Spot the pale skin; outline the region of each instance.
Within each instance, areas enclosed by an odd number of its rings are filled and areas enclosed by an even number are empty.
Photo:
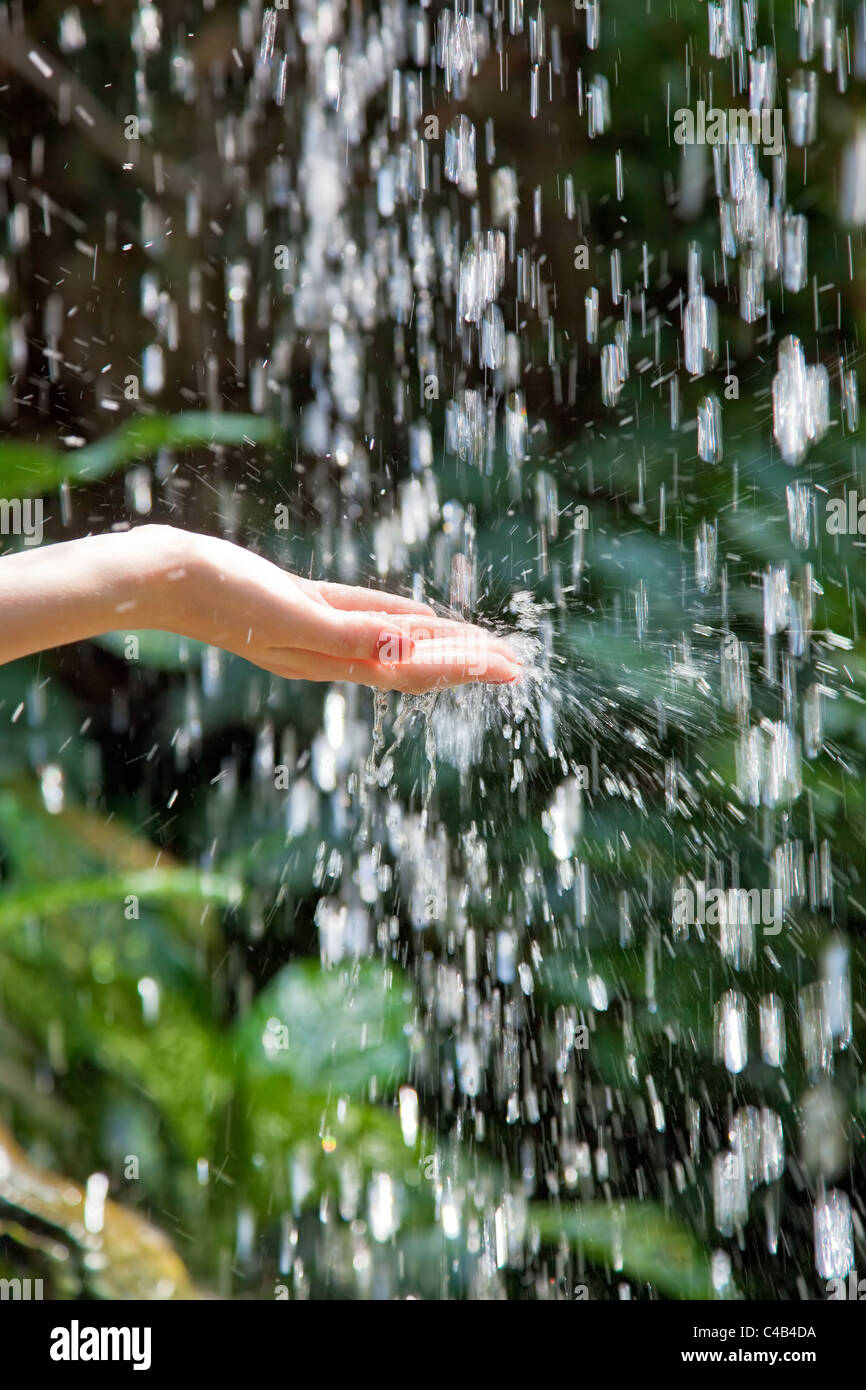
[[[413,693],[473,682],[507,684],[519,678],[522,664],[508,643],[473,625],[441,618],[427,605],[381,590],[304,579],[239,546],[216,538],[160,524],[24,550],[0,559],[0,664],[57,646],[97,636],[109,631],[161,630],[227,650],[280,677],[317,681],[345,681]]]

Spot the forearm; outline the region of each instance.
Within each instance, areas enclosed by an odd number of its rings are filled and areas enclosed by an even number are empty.
[[[145,526],[129,532],[118,532],[31,549],[0,559],[0,664],[56,646],[89,638],[115,629],[171,628],[170,597],[181,594],[183,583],[172,586],[172,580],[180,580],[192,559],[176,547],[174,553],[167,528]]]

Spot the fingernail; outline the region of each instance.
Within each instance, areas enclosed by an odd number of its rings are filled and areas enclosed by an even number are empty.
[[[500,684],[512,683],[518,679],[518,673],[512,676],[498,679],[489,683]]]
[[[398,631],[384,630],[379,637],[377,647],[378,659],[382,664],[395,665],[410,659],[415,647],[414,641],[405,634]]]

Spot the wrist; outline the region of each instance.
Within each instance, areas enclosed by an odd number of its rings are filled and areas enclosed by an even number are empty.
[[[171,632],[196,638],[199,596],[206,583],[207,568],[205,536],[167,525],[148,524],[121,535],[124,542],[122,576],[118,589],[120,601],[116,606],[117,625]]]

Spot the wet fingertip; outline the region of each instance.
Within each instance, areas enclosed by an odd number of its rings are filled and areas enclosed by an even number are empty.
[[[413,639],[404,633],[396,630],[383,630],[379,636],[377,644],[377,656],[381,664],[390,666],[397,665],[410,660],[416,645]]]

